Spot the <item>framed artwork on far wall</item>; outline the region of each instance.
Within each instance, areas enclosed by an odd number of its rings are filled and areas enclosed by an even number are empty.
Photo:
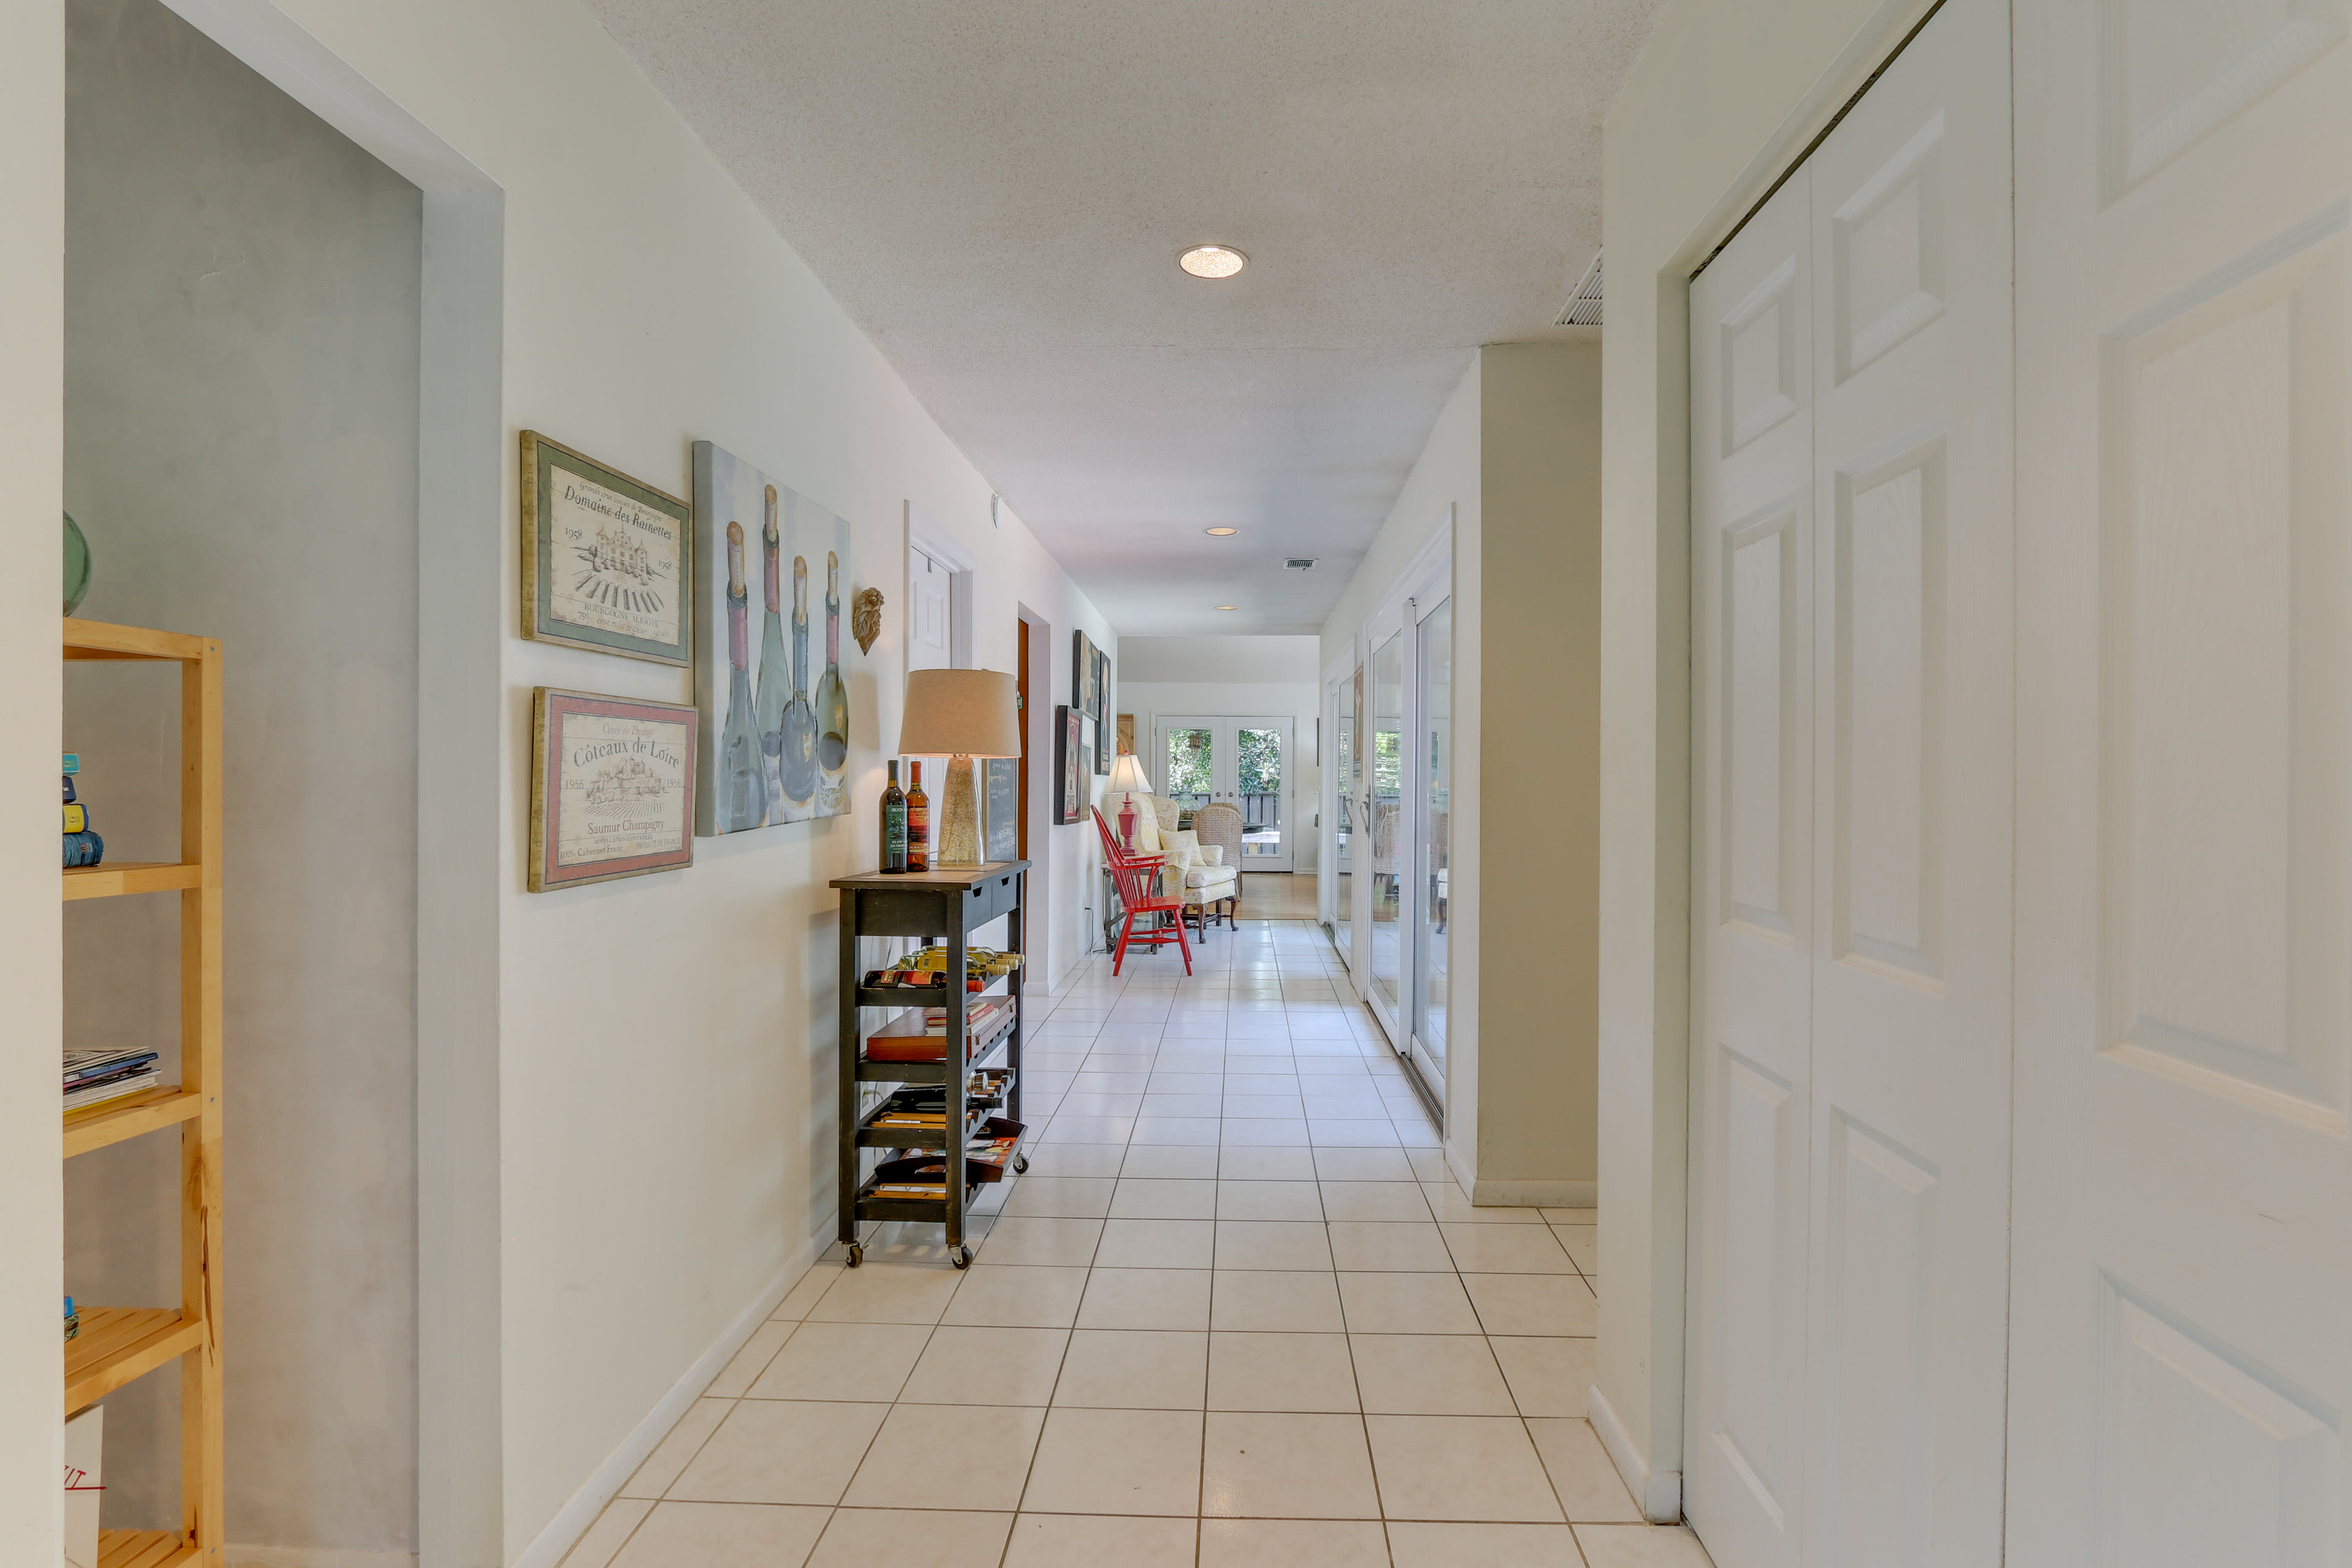
[[[527,429],[520,436],[520,504],[523,546],[521,628],[523,637],[681,667],[690,663],[693,596],[691,513],[688,503]]]
[[[1073,692],[1071,707],[1080,715],[1090,718],[1097,716],[1100,710],[1100,668],[1096,658],[1097,649],[1084,631],[1074,631]]]
[[[1094,721],[1091,726],[1092,731],[1094,772],[1098,775],[1106,775],[1110,772],[1113,756],[1113,731],[1109,724],[1104,721]]]
[[[1083,820],[1087,804],[1087,752],[1083,713],[1076,706],[1058,706],[1055,712],[1056,752],[1055,823],[1069,826]]]
[[[1096,655],[1097,668],[1096,686],[1096,706],[1090,716],[1099,724],[1108,724],[1111,720],[1112,690],[1112,666],[1108,652],[1097,648]]]
[[[528,890],[541,892],[689,866],[693,859],[692,824],[698,714],[692,707],[545,688],[534,689]]]

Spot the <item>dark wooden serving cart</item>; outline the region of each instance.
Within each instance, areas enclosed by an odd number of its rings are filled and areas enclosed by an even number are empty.
[[[1004,947],[1022,951],[1027,860],[1012,860],[969,868],[839,879],[829,884],[840,893],[840,1147],[838,1239],[846,1247],[849,1267],[863,1263],[860,1222],[906,1220],[943,1224],[945,1247],[959,1269],[973,1258],[963,1239],[968,1205],[980,1183],[967,1178],[965,1142],[999,1109],[972,1103],[967,1086],[976,1070],[995,1068],[1011,1074],[1001,1094],[1003,1118],[1021,1122],[1024,966],[993,980],[978,995],[966,991],[968,951],[973,932],[1003,916],[1011,915]],[[860,937],[892,937],[941,942],[948,948],[947,984],[938,992],[865,988]],[[928,1005],[946,1006],[945,1059],[937,1063],[868,1060],[864,1020],[869,1013],[901,1013]],[[945,1196],[939,1199],[877,1195],[863,1153],[866,1149],[941,1150],[946,1166]],[[861,1108],[861,1085],[943,1088],[946,1115],[941,1129],[872,1126],[872,1117],[888,1107]],[[1010,996],[1007,1022],[972,1048],[968,1024],[972,1005],[989,996]],[[1014,1173],[1028,1167],[1017,1143],[1010,1163]]]

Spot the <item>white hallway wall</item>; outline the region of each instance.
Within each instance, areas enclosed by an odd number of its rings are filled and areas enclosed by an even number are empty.
[[[465,1563],[515,1561],[723,1331],[799,1260],[830,1215],[835,896],[824,882],[870,862],[882,758],[898,723],[904,503],[910,499],[974,553],[977,662],[1011,668],[1016,602],[1052,622],[1055,683],[1067,689],[1071,628],[1108,645],[1114,633],[1010,513],[992,529],[988,487],[817,282],[590,17],[569,0],[430,0],[394,8],[362,0],[184,0],[174,7],[218,36],[291,37],[268,73],[310,101],[436,138],[502,195],[498,407],[501,450],[531,427],[683,494],[693,438],[709,437],[851,518],[856,534],[845,576],[887,595],[885,639],[852,661],[856,816],[699,846],[693,869],[536,898],[521,890],[530,689],[543,684],[684,701],[686,673],[517,638],[513,458],[505,457],[498,500],[437,521],[425,562],[427,644],[493,647],[499,699],[494,755],[465,757],[474,791],[425,808],[491,814],[496,858],[463,872],[491,894],[492,1002],[455,1025],[494,1029],[496,1059],[467,1062],[495,1105],[490,1142],[454,1151],[496,1186],[467,1196],[496,1210],[463,1299],[425,1303],[489,1342],[459,1499],[425,1520],[425,1540]],[[0,1286],[0,1444],[25,1447],[0,1483],[0,1542],[52,1561],[58,1353],[47,1340],[57,1299],[57,1125],[45,1100],[58,945],[45,814],[52,787],[43,752],[0,773],[16,808],[0,869],[12,937],[1,960],[25,998],[3,1106],[6,1256],[35,1260]],[[0,179],[0,279],[11,300],[0,400],[18,481],[6,503],[7,542],[34,561],[52,551],[58,493],[58,32],[53,3],[7,0],[0,15],[0,82],[15,153]],[[55,731],[58,666],[44,579],[11,596],[6,715],[29,735]],[[1077,957],[1087,829],[1051,830],[1055,919],[1043,954],[1049,974]],[[435,576],[496,584],[496,624],[433,624]],[[429,195],[426,269],[464,264],[435,250]]]
[[[1670,0],[1605,125],[1604,232],[1612,280],[1603,374],[1600,1058],[1600,1265],[1610,1284],[1601,1301],[1595,1425],[1653,1519],[1678,1515],[1683,1443],[1683,1322],[1687,1074],[1688,837],[1687,278],[1928,8],[1927,0]]]

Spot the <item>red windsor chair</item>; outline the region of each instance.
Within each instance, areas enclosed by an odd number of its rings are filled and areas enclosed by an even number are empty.
[[[1154,952],[1172,935],[1182,953],[1187,975],[1192,973],[1190,952],[1182,918],[1183,905],[1181,896],[1163,894],[1159,884],[1163,857],[1133,855],[1121,847],[1099,808],[1091,809],[1125,912],[1114,957],[1114,976],[1118,974],[1130,941],[1147,945]],[[1151,917],[1143,930],[1136,929],[1139,917]]]

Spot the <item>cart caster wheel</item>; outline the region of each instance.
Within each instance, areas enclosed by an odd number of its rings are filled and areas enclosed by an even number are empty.
[[[973,1259],[974,1255],[969,1246],[960,1246],[951,1256],[953,1266],[959,1270],[968,1268]]]
[[[1031,1167],[1025,1155],[1016,1154],[1012,1163],[1013,1168],[1017,1174],[1026,1173]]]
[[[863,1261],[864,1247],[862,1243],[853,1243],[848,1248],[846,1256],[846,1267],[853,1268],[860,1267]]]

